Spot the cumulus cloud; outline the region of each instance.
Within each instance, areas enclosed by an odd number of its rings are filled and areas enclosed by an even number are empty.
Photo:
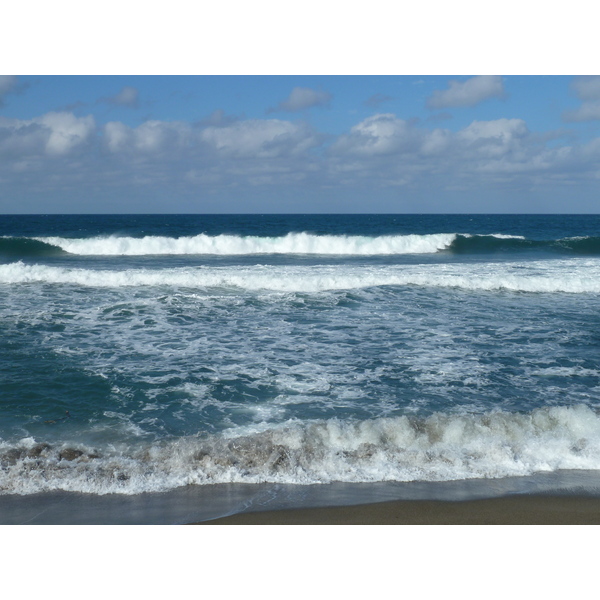
[[[174,193],[193,193],[200,189],[216,194],[225,189],[242,189],[261,186],[281,186],[281,190],[306,189],[312,190],[410,187],[414,189],[493,189],[498,184],[509,186],[528,186],[537,181],[574,183],[584,179],[595,180],[600,172],[600,138],[579,146],[571,139],[561,139],[560,133],[539,135],[531,132],[523,119],[478,120],[457,131],[411,119],[407,120],[390,113],[375,114],[357,123],[342,135],[327,138],[307,124],[272,118],[228,120],[222,115],[200,122],[150,120],[134,127],[117,120],[98,127],[92,116],[82,117],[65,111],[48,113],[30,120],[0,118],[0,180],[22,190],[72,187],[74,195],[85,184],[100,190],[119,187],[130,190],[162,188]]]
[[[0,119],[0,153],[13,158],[28,156],[46,155],[50,157],[58,157],[67,155],[90,140],[95,130],[94,118],[90,115],[85,117],[77,117],[71,113],[65,112],[52,112],[30,120],[8,119]]]
[[[135,88],[131,86],[124,86],[119,93],[113,96],[102,98],[98,101],[114,105],[135,108],[139,108],[139,91]]]
[[[267,109],[267,113],[278,112],[296,112],[316,106],[327,106],[332,98],[330,93],[323,91],[300,87],[295,87],[290,94],[287,99],[279,103],[276,107]]]
[[[399,119],[394,114],[378,114],[366,119],[352,128],[349,134],[340,136],[332,146],[332,153],[364,155],[377,155],[415,151],[419,143],[420,133],[406,121]]]
[[[104,126],[103,135],[104,143],[108,150],[115,153],[121,152],[137,153],[141,158],[151,154],[171,153],[189,145],[192,135],[192,129],[189,123],[181,122],[168,122],[153,120],[148,120],[134,129],[120,122],[109,122]]]
[[[228,124],[201,126],[183,122],[148,121],[134,129],[120,122],[110,122],[105,125],[103,135],[105,147],[112,153],[126,152],[143,155],[164,153],[174,157],[176,152],[184,151],[189,156],[194,155],[217,159],[258,159],[275,158],[288,155],[298,155],[320,143],[320,137],[306,125],[292,123],[288,121],[272,119],[238,121]]]
[[[581,106],[574,110],[565,111],[563,114],[563,120],[570,122],[578,122],[596,120],[600,120],[600,76],[584,76],[577,77],[572,81],[571,88],[577,96],[582,102]]]
[[[491,121],[474,121],[456,135],[457,140],[465,142],[469,148],[475,148],[480,157],[496,157],[500,155],[506,155],[508,151],[516,149],[529,134],[525,121],[521,119],[508,119],[505,118]]]
[[[200,138],[212,147],[221,155],[231,157],[271,158],[283,155],[293,154],[297,155],[304,152],[319,143],[319,138],[311,129],[306,126],[276,119],[269,120],[250,120],[237,122],[227,127],[208,127],[201,132]]]
[[[501,76],[475,76],[463,82],[454,80],[449,81],[449,87],[445,90],[435,90],[431,96],[427,99],[427,108],[432,109],[440,109],[458,107],[472,107],[490,98],[503,98],[505,94],[502,78]]]
[[[532,133],[522,119],[500,119],[488,121],[473,121],[469,126],[455,132],[442,128],[431,129],[418,126],[418,122],[402,120],[392,114],[379,114],[368,118],[353,127],[348,134],[340,136],[330,147],[330,173],[332,178],[344,179],[345,185],[359,185],[365,182],[377,182],[377,186],[420,185],[427,186],[435,184],[444,189],[466,189],[470,186],[487,185],[529,185],[536,180],[542,181],[562,175],[566,181],[582,177],[595,178],[600,164],[600,144],[584,149],[567,146],[548,146],[548,140],[557,136],[540,136]]]

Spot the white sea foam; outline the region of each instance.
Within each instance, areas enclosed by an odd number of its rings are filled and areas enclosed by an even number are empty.
[[[525,240],[526,238],[527,237],[518,235],[498,234],[490,234],[489,237],[494,237],[500,239],[516,239]],[[467,236],[470,237],[474,237],[471,235]],[[486,236],[479,236],[482,237],[488,237]]]
[[[210,236],[202,234],[196,236],[175,238],[155,236],[148,236],[141,238],[111,236],[81,239],[73,239],[57,237],[42,237],[34,239],[59,247],[69,253],[82,255],[203,255],[295,254],[340,255],[384,255],[434,253],[449,247],[456,238],[456,234],[400,235],[378,236],[379,237],[340,235],[315,235],[307,233],[290,233],[280,237],[267,237],[226,235]]]
[[[234,482],[247,483],[271,482],[305,484],[334,482],[430,481],[517,476],[568,469],[600,470],[600,417],[586,406],[539,408],[527,414],[495,412],[479,415],[458,415],[436,414],[424,419],[400,417],[351,422],[338,420],[305,422],[291,421],[274,427],[260,426],[231,429],[224,435],[182,438],[176,441],[147,446],[95,449],[80,445],[54,447],[37,443],[33,438],[27,438],[14,445],[0,442],[0,489],[4,493],[26,494],[54,490],[66,490],[100,494],[113,493],[132,494],[151,491],[163,491],[184,485]]]
[[[591,293],[600,293],[600,264],[596,261],[544,261],[536,263],[460,264],[384,266],[266,266],[258,265],[243,267],[201,267],[152,270],[148,269],[106,270],[79,269],[27,264],[20,262],[0,266],[0,283],[16,284],[37,282],[115,288],[130,286],[172,286],[188,288],[286,292],[317,292],[331,290],[346,290],[382,286],[404,286],[408,285],[488,291]]]

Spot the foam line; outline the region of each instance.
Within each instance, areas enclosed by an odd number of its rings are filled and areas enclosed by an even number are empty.
[[[474,264],[454,265],[357,267],[315,266],[311,267],[297,266],[282,267],[276,266],[227,267],[213,268],[204,267],[155,270],[146,269],[110,270],[89,270],[25,264],[21,262],[0,265],[0,283],[15,284],[38,282],[110,288],[137,286],[170,286],[201,289],[218,288],[222,289],[261,290],[280,292],[317,292],[331,290],[358,289],[381,286],[404,286],[408,285],[488,291],[591,293],[600,293],[600,265],[575,264],[568,261],[546,261],[541,263],[528,263],[528,269],[509,263],[500,263],[492,267]]]

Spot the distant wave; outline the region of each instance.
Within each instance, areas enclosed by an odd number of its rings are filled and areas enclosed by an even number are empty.
[[[18,284],[39,282],[97,287],[168,286],[202,289],[234,289],[254,291],[299,292],[317,292],[330,290],[359,289],[382,286],[403,286],[407,285],[489,291],[593,293],[600,293],[600,265],[572,264],[568,261],[529,262],[526,267],[519,263],[410,266],[378,266],[374,267],[350,266],[284,266],[196,267],[165,269],[100,270],[31,265],[18,262],[0,266],[0,283]]]
[[[26,437],[16,443],[0,442],[0,493],[25,495],[44,491],[63,490],[99,494],[116,493],[131,494],[172,489],[180,486],[235,482],[259,483],[266,482],[309,484],[334,482],[433,481],[530,475],[540,471],[550,472],[565,469],[600,470],[600,416],[589,407],[579,406],[541,408],[528,413],[491,412],[479,415],[454,415],[437,413],[425,418],[403,416],[362,421],[327,420],[323,421],[291,421],[275,426],[258,425],[231,429],[219,435],[186,437],[170,442],[154,443],[150,452],[147,445],[98,448],[76,443],[52,444]]]

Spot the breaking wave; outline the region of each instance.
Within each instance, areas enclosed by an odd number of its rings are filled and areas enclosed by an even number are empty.
[[[402,235],[373,237],[363,236],[351,236],[315,235],[307,233],[290,233],[280,237],[269,237],[226,235],[211,236],[202,234],[196,236],[173,238],[169,237],[149,236],[140,238],[112,236],[82,239],[72,239],[55,237],[35,238],[41,242],[53,245],[69,253],[81,255],[127,255],[131,256],[152,255],[225,255],[278,254],[355,255],[382,255],[428,253],[434,253],[449,247],[456,238],[456,234]]]
[[[16,258],[53,256],[65,253],[86,256],[206,255],[256,255],[267,254],[364,256],[416,254],[430,254],[446,251],[458,254],[477,254],[526,251],[542,251],[592,256],[600,254],[600,237],[580,237],[555,240],[531,240],[524,237],[501,234],[478,235],[449,233],[422,235],[353,236],[349,235],[316,235],[308,233],[290,233],[284,236],[270,237],[227,235],[210,236],[205,234],[178,238],[157,236],[135,237],[123,237],[115,236],[84,238],[45,237],[33,238],[0,238],[0,256]]]
[[[408,285],[488,291],[594,293],[600,292],[600,265],[574,265],[566,261],[548,261],[540,263],[528,263],[527,269],[518,263],[500,263],[492,266],[484,265],[372,266],[341,267],[333,266],[292,266],[204,267],[161,269],[96,270],[35,265],[27,265],[21,262],[0,265],[0,283],[15,284],[34,283],[69,284],[92,287],[111,288],[138,286],[166,286],[187,288],[287,292],[316,292],[334,290],[360,289],[382,286],[404,286]]]
[[[439,413],[423,418],[402,416],[361,421],[330,420],[306,422],[292,421],[276,426],[232,429],[221,435],[188,437],[151,445],[95,448],[80,444],[51,445],[28,437],[14,444],[0,442],[0,494],[27,494],[55,490],[75,491],[99,494],[116,493],[131,494],[172,489],[180,486],[235,482],[244,483],[273,482],[277,483],[310,484],[335,482],[438,481],[478,478],[498,478],[569,469],[600,470],[600,416],[589,407],[581,406],[541,408],[528,413],[493,412],[480,415],[450,415]]]

